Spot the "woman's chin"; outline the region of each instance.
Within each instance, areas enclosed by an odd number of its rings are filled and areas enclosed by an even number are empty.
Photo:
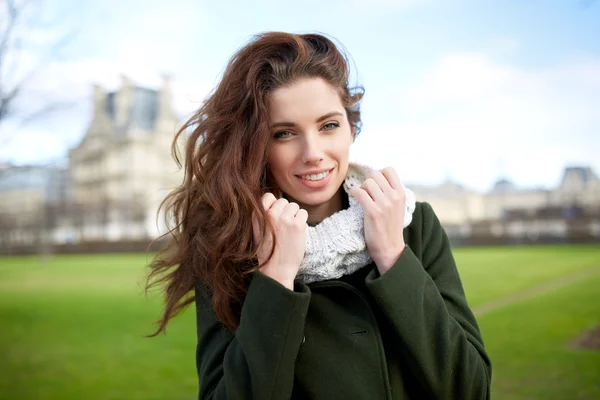
[[[294,200],[296,202],[302,205],[309,207],[316,207],[329,202],[334,197],[335,193],[321,192],[323,193],[299,193],[295,196],[291,196]]]

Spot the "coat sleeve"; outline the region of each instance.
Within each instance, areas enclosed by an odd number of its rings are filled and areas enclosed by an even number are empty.
[[[294,365],[303,337],[305,319],[310,299],[310,291],[306,285],[297,284],[294,292],[290,290],[258,271],[253,277],[241,313],[240,325],[234,334],[218,321],[210,300],[200,285],[196,286],[197,338],[196,362],[199,380],[199,399],[287,399],[291,397],[294,379]]]
[[[448,238],[430,204],[422,203],[421,212],[421,242],[422,262],[408,245],[397,261],[382,277],[375,268],[366,278],[367,287],[398,335],[398,350],[407,361],[414,375],[433,399],[490,399],[491,365],[476,320],[468,305],[452,253]]]

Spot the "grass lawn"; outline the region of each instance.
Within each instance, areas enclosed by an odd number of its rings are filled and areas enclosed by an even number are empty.
[[[145,267],[149,260],[145,254],[58,256],[43,266],[36,257],[0,257],[0,399],[162,399],[193,399],[198,394],[195,367],[195,324],[192,308],[169,324],[168,335],[146,340],[142,335],[150,332],[162,306],[157,293],[144,298],[142,286]],[[600,399],[600,351],[574,349],[570,345],[571,340],[581,332],[600,323],[600,272],[600,246],[566,246],[561,247],[516,247],[455,249],[455,255],[470,304],[475,307],[566,277],[575,272],[590,271],[589,277],[548,291],[533,298],[519,301],[482,314],[478,318],[493,365],[493,399]]]
[[[169,326],[167,335],[149,339],[141,337],[150,332],[162,306],[158,294],[144,296],[141,284],[146,262],[146,255],[96,255],[92,256],[57,256],[47,267],[41,267],[36,258],[0,258],[0,352],[3,356],[0,362],[0,399],[162,399],[193,399],[196,395],[197,379],[195,369],[195,322],[193,312],[186,312]]]

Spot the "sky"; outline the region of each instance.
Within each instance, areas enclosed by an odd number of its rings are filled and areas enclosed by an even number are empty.
[[[92,84],[99,84],[107,90],[118,90],[121,75],[126,75],[138,85],[159,89],[163,73],[172,75],[174,107],[183,120],[190,116],[217,82],[229,58],[255,34],[266,31],[317,32],[329,34],[345,47],[353,61],[353,84],[365,87],[362,109],[363,130],[351,148],[351,160],[379,168],[394,166],[403,182],[433,185],[450,180],[480,191],[488,190],[501,177],[513,182],[521,188],[558,186],[565,166],[590,166],[600,175],[600,0],[450,0],[212,1],[105,0],[101,1],[40,0],[28,14],[27,43],[14,61],[14,76],[7,76],[6,67],[0,71],[1,82],[15,81],[34,71],[15,107],[17,117],[53,104],[53,111],[26,123],[14,118],[0,124],[0,163],[22,164],[60,162],[83,138],[91,117]]]

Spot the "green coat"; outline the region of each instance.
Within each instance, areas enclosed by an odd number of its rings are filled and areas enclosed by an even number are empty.
[[[200,385],[199,399],[321,399],[326,400],[347,399],[486,399],[490,397],[491,363],[486,353],[477,323],[468,305],[446,234],[429,203],[417,203],[412,222],[404,231],[407,247],[399,259],[389,271],[381,277],[373,263],[352,274],[339,279],[308,284],[297,283],[293,292],[258,271],[253,277],[242,310],[240,326],[234,334],[222,327],[216,318],[210,302],[199,285],[196,290],[197,328],[198,341],[196,359]]]

